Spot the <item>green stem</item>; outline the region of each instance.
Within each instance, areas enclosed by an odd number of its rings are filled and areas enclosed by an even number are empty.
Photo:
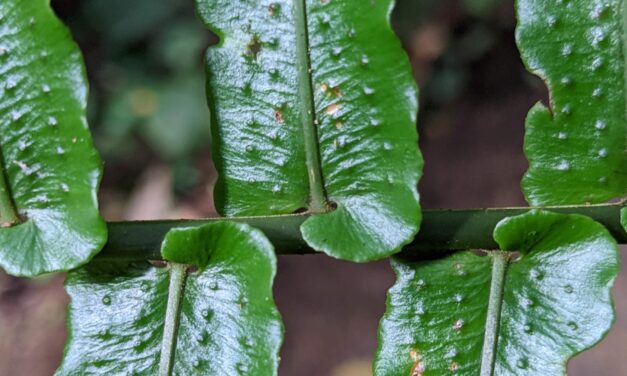
[[[7,178],[3,164],[3,160],[0,152],[0,227],[6,227],[10,226],[19,222],[19,217],[12,199],[10,190]]]
[[[492,257],[492,276],[486,321],[480,375],[483,376],[492,376],[494,371],[498,338],[502,308],[503,293],[506,273],[509,261],[509,254],[504,252],[491,252],[489,257]]]
[[[170,279],[164,329],[160,356],[159,371],[159,376],[170,376],[172,373],[176,349],[179,320],[182,299],[185,287],[188,266],[182,264],[170,263]]]
[[[166,233],[172,228],[198,226],[212,222],[225,220],[242,223],[246,223],[263,231],[275,246],[277,254],[305,254],[314,252],[303,240],[300,231],[300,225],[309,217],[305,215],[290,215],[286,216],[225,218],[214,218],[195,220],[178,220],[115,222],[108,223],[109,239],[104,251],[99,254],[98,259],[131,260],[161,259],[160,247]],[[428,210],[423,212],[423,221],[420,232],[413,242],[404,249],[404,255],[421,255],[471,249],[499,249],[492,235],[495,225],[505,218],[526,213],[531,208],[500,208],[495,209],[459,210]],[[561,207],[547,207],[542,209],[558,213],[585,215],[604,225],[619,243],[627,244],[627,234],[621,223],[621,211],[625,204],[609,205]]]
[[[306,161],[310,190],[310,211],[313,213],[321,213],[327,211],[328,207],[324,189],[320,163],[319,148],[315,118],[315,109],[311,78],[311,67],[309,51],[308,29],[306,7],[305,0],[294,0],[294,8],[296,23],[298,67],[300,103],[301,107],[302,124],[304,135],[304,142]]]

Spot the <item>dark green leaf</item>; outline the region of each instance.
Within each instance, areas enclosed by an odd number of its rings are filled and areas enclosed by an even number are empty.
[[[618,271],[618,250],[615,241],[603,226],[584,216],[555,214],[550,212],[533,211],[527,214],[502,220],[494,232],[495,239],[504,250],[520,252],[520,259],[508,261],[510,254],[498,251],[488,253],[490,257],[482,257],[470,252],[454,254],[443,259],[417,262],[398,260],[392,261],[399,279],[389,293],[387,310],[379,332],[380,344],[375,366],[377,376],[442,375],[455,371],[455,375],[563,375],[568,358],[596,344],[608,330],[614,318],[610,290]]]
[[[68,32],[52,12],[47,0],[3,0],[0,4],[0,141],[0,222],[4,228],[0,228],[0,266],[12,275],[31,276],[47,272],[72,269],[85,263],[100,250],[106,240],[106,228],[98,212],[96,193],[101,174],[101,162],[92,144],[85,118],[87,87],[82,59]]]
[[[282,327],[279,314],[272,299],[272,283],[276,269],[276,260],[272,246],[261,232],[246,225],[227,222],[216,222],[198,228],[174,229],[168,233],[162,246],[162,256],[170,261],[166,268],[157,268],[147,264],[121,266],[95,262],[84,268],[69,275],[65,286],[72,299],[69,322],[70,330],[64,360],[57,374],[166,375],[170,374],[179,375],[275,375],[278,367],[278,352],[282,337]],[[188,268],[189,263],[195,265],[197,270]]]
[[[625,230],[626,232],[627,230],[627,208],[623,208],[621,211],[621,223]]]
[[[366,261],[385,257],[395,252],[416,234],[421,217],[416,187],[422,166],[415,129],[417,95],[408,61],[390,27],[388,18],[392,7],[392,0],[371,2],[310,0],[263,2],[250,1],[198,0],[199,13],[206,23],[221,39],[220,45],[210,49],[207,56],[209,101],[213,118],[214,154],[220,176],[216,190],[217,207],[227,216],[286,214],[305,208],[316,214],[302,225],[303,236],[310,245],[335,257],[357,261]],[[331,202],[337,204],[337,210],[324,214],[331,206]]]
[[[557,2],[541,0],[519,0],[517,4],[518,20],[517,39],[523,58],[529,69],[545,80],[551,93],[551,110],[538,103],[528,115],[525,151],[531,167],[523,180],[523,187],[529,202],[533,205],[594,203],[625,195],[627,191],[627,168],[626,88],[624,42],[624,6],[621,0],[598,1],[580,0]]]

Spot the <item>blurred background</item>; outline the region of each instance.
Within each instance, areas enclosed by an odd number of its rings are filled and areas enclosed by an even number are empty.
[[[89,116],[95,142],[106,164],[100,197],[102,210],[107,220],[205,217],[216,215],[212,201],[212,185],[216,178],[211,159],[209,123],[204,91],[203,51],[216,40],[196,17],[192,0],[51,0],[56,13],[68,24],[84,53],[91,87]],[[426,166],[420,188],[424,208],[462,208],[525,205],[518,183],[527,166],[522,150],[524,116],[535,102],[548,98],[544,84],[524,69],[514,42],[515,22],[513,0],[399,0],[393,16],[394,26],[410,57],[421,92],[421,108],[418,124]],[[286,376],[371,376],[371,359],[375,351],[378,321],[385,309],[386,292],[395,280],[387,262],[358,265],[319,256],[281,256],[274,294],[286,326],[280,374]],[[66,335],[65,316],[68,299],[63,290],[63,274],[28,281],[9,277],[0,272],[0,376],[50,376],[59,364]],[[620,277],[614,292],[618,317],[615,328],[600,346],[573,359],[569,365],[569,375],[615,376],[627,373],[622,358],[627,351],[627,276]]]

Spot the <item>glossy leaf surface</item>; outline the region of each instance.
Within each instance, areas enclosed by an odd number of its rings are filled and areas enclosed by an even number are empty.
[[[214,155],[220,176],[216,190],[217,207],[226,216],[288,214],[304,208],[314,213],[328,212],[333,202],[338,208],[330,213],[314,215],[301,226],[303,236],[310,245],[335,257],[357,261],[366,261],[385,257],[395,252],[416,234],[421,217],[416,187],[422,166],[415,129],[417,94],[407,59],[389,25],[389,14],[393,5],[391,0],[364,3],[356,0],[323,2],[311,0],[248,1],[198,0],[199,13],[210,29],[221,37],[220,45],[210,48],[207,54],[208,96],[213,118]]]
[[[525,152],[531,166],[523,181],[523,188],[529,202],[534,205],[596,203],[627,194],[627,152],[625,52],[624,26],[625,22],[624,2],[620,0],[595,1],[577,0],[558,2],[539,0],[518,0],[517,5],[518,20],[517,39],[523,59],[530,70],[545,80],[551,93],[551,109],[539,103],[528,113]]]
[[[563,375],[568,358],[596,344],[614,321],[610,290],[618,271],[618,251],[615,241],[603,226],[586,217],[533,211],[527,214],[503,220],[496,228],[494,238],[504,250],[520,251],[520,258],[506,263],[502,273],[494,273],[495,258],[508,257],[503,252],[494,252],[491,257],[482,257],[470,252],[457,253],[442,259],[427,261],[394,260],[393,265],[399,280],[388,294],[388,308],[380,328],[380,346],[375,365],[375,374],[379,376],[438,375],[453,373],[457,375]],[[495,289],[491,275],[500,275],[501,290]]]
[[[136,375],[169,374],[165,365],[169,363],[173,375],[275,375],[278,365],[278,352],[282,337],[282,324],[272,298],[272,283],[276,268],[276,260],[272,246],[261,232],[246,225],[223,222],[216,222],[202,227],[170,230],[162,246],[162,256],[171,261],[166,268],[156,268],[147,263],[132,265],[120,269],[120,265],[96,262],[67,276],[66,288],[72,299],[70,311],[70,336],[59,375],[89,374]],[[182,283],[174,283],[177,268],[185,267]],[[180,302],[175,307],[175,315],[170,315],[170,306],[177,298]],[[173,337],[173,351],[167,350],[169,334]],[[198,270],[186,268],[186,264],[195,264]]]
[[[31,276],[47,272],[72,269],[85,263],[100,250],[106,240],[106,228],[98,213],[96,191],[101,175],[101,162],[92,144],[85,118],[87,87],[81,55],[66,29],[51,11],[47,0],[1,0],[0,5],[0,114],[0,220],[0,266],[12,275]]]

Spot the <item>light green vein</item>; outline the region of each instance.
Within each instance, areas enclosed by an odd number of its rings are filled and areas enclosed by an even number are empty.
[[[10,226],[19,222],[19,218],[13,201],[4,166],[2,155],[0,149],[0,227],[6,227]]]
[[[310,193],[310,211],[314,213],[321,213],[328,210],[327,201],[325,194],[321,170],[318,141],[315,118],[315,109],[311,78],[311,66],[309,52],[308,27],[305,0],[294,0],[294,11],[296,31],[298,78],[301,111],[301,119],[304,135],[304,143],[307,169],[309,181]]]
[[[182,264],[170,263],[170,279],[163,337],[160,356],[159,371],[159,376],[171,376],[173,368],[176,350],[177,336],[178,332],[181,303],[184,293],[188,266]]]
[[[491,252],[490,256],[492,259],[492,276],[488,306],[481,362],[481,367],[480,376],[492,376],[494,371],[496,356],[496,352],[502,307],[504,285],[509,259],[509,254],[505,252]]]

